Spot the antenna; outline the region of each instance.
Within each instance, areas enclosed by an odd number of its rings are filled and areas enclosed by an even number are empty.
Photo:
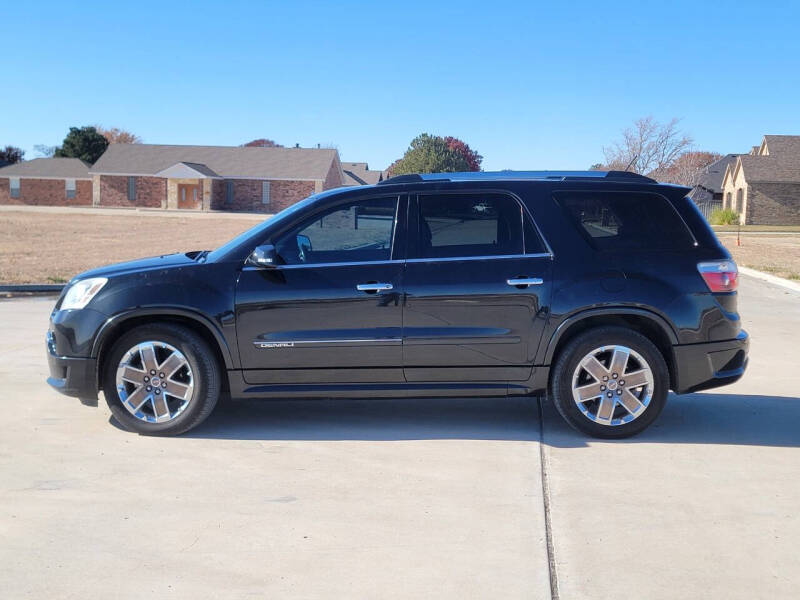
[[[623,171],[628,172],[630,168],[639,157],[639,154],[636,154],[631,160]]]

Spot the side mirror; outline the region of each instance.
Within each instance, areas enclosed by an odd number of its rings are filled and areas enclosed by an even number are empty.
[[[278,264],[277,259],[278,256],[274,246],[270,244],[267,244],[256,247],[249,257],[247,263],[251,265],[263,268],[269,268],[274,267]]]

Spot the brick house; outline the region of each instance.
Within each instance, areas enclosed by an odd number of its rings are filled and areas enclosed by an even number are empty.
[[[369,170],[367,162],[342,162],[342,167],[344,175],[344,185],[348,186],[365,185],[369,185],[376,184],[385,178],[385,173],[382,171]]]
[[[131,144],[112,144],[89,170],[93,183],[93,206],[141,207],[169,209],[223,210],[261,212],[276,212],[314,193],[344,185],[344,175],[337,151],[333,149],[236,147]]]
[[[87,163],[75,158],[39,158],[28,161],[23,161],[0,168],[0,204],[25,205],[73,206],[92,206],[92,181]]]
[[[777,225],[800,225],[800,136],[774,135],[765,135],[760,146],[754,146],[749,154],[740,155],[728,165],[725,171],[722,184],[723,198],[723,207],[732,209],[740,214],[740,224]]]

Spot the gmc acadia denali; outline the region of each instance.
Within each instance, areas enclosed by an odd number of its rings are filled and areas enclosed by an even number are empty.
[[[46,342],[52,387],[95,406],[100,389],[117,420],[127,429],[146,434],[180,434],[200,424],[212,411],[221,392],[237,398],[548,395],[568,424],[593,437],[621,438],[643,431],[662,412],[669,389],[679,394],[730,384],[741,377],[746,367],[749,342],[737,312],[737,268],[682,187],[660,184],[639,174],[612,172],[484,172],[397,176],[375,185],[331,190],[307,198],[215,250],[168,255],[114,265],[83,273],[69,282],[53,310]]]

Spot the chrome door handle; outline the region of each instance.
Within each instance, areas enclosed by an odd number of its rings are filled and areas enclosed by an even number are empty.
[[[393,289],[393,285],[390,283],[367,283],[363,284],[357,284],[356,288],[358,291],[369,292],[373,292],[391,290]]]
[[[511,278],[506,280],[509,286],[519,286],[542,285],[543,283],[543,279],[539,278]]]

